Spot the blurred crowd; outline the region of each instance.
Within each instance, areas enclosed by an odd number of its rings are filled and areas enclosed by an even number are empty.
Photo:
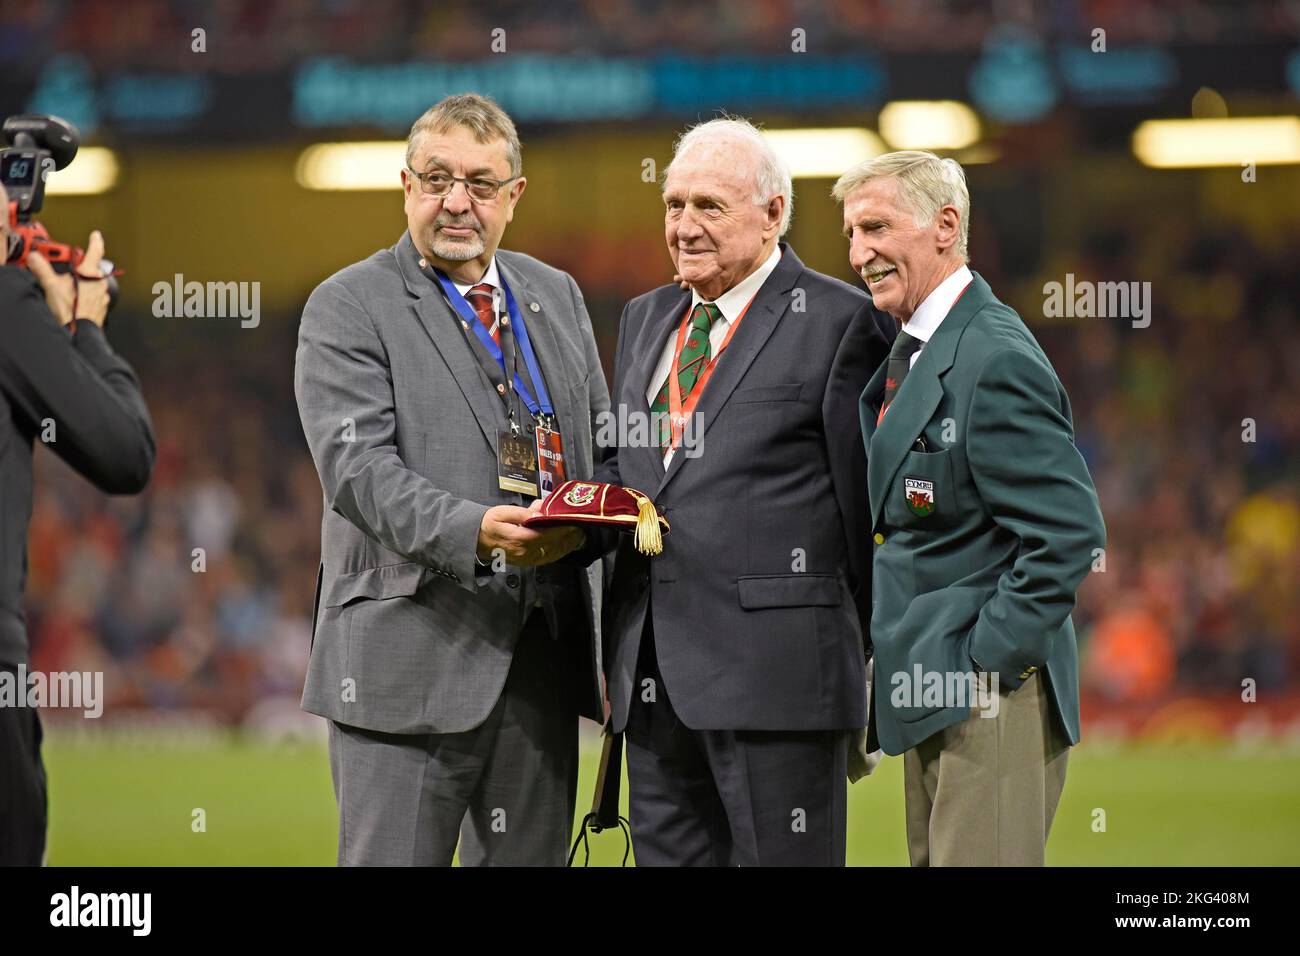
[[[1149,328],[1135,328],[1124,319],[1082,319],[1067,327],[1034,328],[1070,392],[1079,444],[1096,480],[1108,531],[1106,560],[1081,588],[1076,619],[1085,634],[1084,687],[1109,700],[1155,700],[1176,686],[1228,696],[1241,694],[1246,679],[1262,690],[1296,685],[1300,670],[1300,411],[1292,388],[1300,374],[1300,234],[1268,243],[1229,228],[1204,229],[1189,215],[1159,224],[1139,219],[1093,235],[1077,250],[1055,256],[1058,280],[1072,270],[1078,279],[1150,279],[1154,304]]]
[[[1221,43],[1293,37],[1300,17],[1294,5],[1262,0],[1056,0],[776,0],[549,0],[545,4],[502,0],[434,4],[394,0],[12,0],[0,7],[0,61],[33,67],[59,52],[79,52],[96,68],[207,70],[246,72],[284,68],[309,55],[345,55],[362,59],[466,59],[484,56],[493,29],[507,28],[510,50],[644,56],[667,50],[708,54],[739,49],[758,54],[789,51],[792,28],[803,27],[811,49],[850,52],[863,49],[922,51],[978,49],[994,26],[1014,25],[1046,38],[1086,42],[1093,27],[1104,26],[1112,43]],[[204,28],[208,50],[222,51],[213,61],[196,58],[190,50],[190,30]]]
[[[291,383],[292,340],[280,347],[238,354],[238,363],[220,364],[197,356],[155,365],[130,357],[142,377],[158,440],[158,461],[148,490],[136,499],[103,497],[49,452],[39,448],[29,546],[28,610],[35,670],[103,670],[108,708],[197,709],[232,722],[243,721],[263,705],[296,704],[305,674],[323,495],[297,421]]]
[[[1018,281],[994,267],[984,273],[1031,325],[1058,370],[1071,396],[1078,442],[1095,477],[1108,527],[1108,546],[1080,593],[1076,620],[1081,636],[1085,691],[1101,700],[1158,700],[1180,690],[1232,697],[1248,677],[1264,689],[1297,688],[1300,664],[1300,411],[1290,384],[1300,380],[1300,235],[1267,243],[1240,233],[1137,221],[1096,231],[1042,264],[1048,278],[1150,278],[1155,306],[1147,329],[1121,319],[1045,320],[1040,277]],[[139,499],[105,499],[44,450],[40,451],[30,545],[29,603],[35,667],[44,670],[104,670],[110,708],[198,709],[236,723],[275,707],[293,710],[305,674],[322,496],[298,423],[290,382],[296,317],[281,316],[272,339],[234,355],[199,349],[189,356],[123,347],[143,377],[160,444],[155,479]],[[619,314],[607,288],[581,276],[607,356]]]

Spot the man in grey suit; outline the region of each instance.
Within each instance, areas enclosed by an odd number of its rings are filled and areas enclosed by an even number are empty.
[[[856,398],[888,351],[892,323],[860,290],[806,268],[782,237],[790,222],[792,194],[789,173],[754,126],[723,118],[697,126],[680,140],[664,183],[665,235],[670,256],[690,290],[667,285],[628,302],[621,320],[614,391],[620,416],[668,414],[668,424],[650,445],[630,441],[637,429],[597,467],[597,479],[630,486],[649,495],[672,524],[661,555],[648,560],[622,539],[606,613],[606,668],[614,731],[626,730],[633,839],[638,865],[844,865],[847,743],[850,731],[866,726],[864,634],[871,604],[865,456],[857,434]],[[686,416],[679,440],[671,421]]]
[[[302,707],[329,720],[331,767],[339,810],[340,864],[449,865],[457,848],[465,865],[563,865],[572,828],[577,774],[577,715],[602,719],[597,634],[601,569],[551,565],[582,543],[582,533],[569,527],[539,531],[521,526],[541,489],[536,467],[537,444],[561,450],[566,477],[591,475],[593,417],[608,409],[608,395],[582,293],[569,275],[497,246],[524,190],[518,137],[510,118],[488,98],[459,94],[436,104],[412,126],[402,175],[408,230],[395,245],[333,275],[313,292],[303,313],[294,375],[299,411],[326,498],[313,641]],[[533,455],[532,488],[523,461]]]

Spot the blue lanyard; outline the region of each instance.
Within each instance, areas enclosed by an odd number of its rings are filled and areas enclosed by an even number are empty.
[[[516,372],[513,385],[531,414],[536,416],[540,413],[550,417],[554,417],[554,411],[532,347],[526,327],[512,293],[504,278],[500,278],[500,284],[505,296],[510,322],[510,331],[514,334],[524,358],[530,376],[538,392],[537,400]],[[506,371],[504,355],[473,309],[452,282],[442,271],[435,268],[434,272],[448,300],[497,363]]]

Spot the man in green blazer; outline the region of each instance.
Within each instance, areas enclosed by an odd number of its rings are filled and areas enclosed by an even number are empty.
[[[833,192],[842,203],[851,261],[880,307],[902,323],[893,350],[860,397],[874,543],[872,638],[874,679],[868,747],[904,755],[908,849],[913,865],[1042,865],[1047,836],[1063,786],[1069,747],[1079,741],[1077,646],[1070,615],[1078,587],[1105,546],[1104,526],[1091,476],[1074,443],[1069,400],[1048,359],[1021,319],[967,265],[969,197],[961,165],[926,152],[902,151],[864,162],[842,175]]]

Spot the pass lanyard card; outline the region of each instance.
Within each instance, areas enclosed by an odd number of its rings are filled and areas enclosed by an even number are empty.
[[[552,427],[553,417],[545,414],[536,414],[531,417],[532,435],[524,435],[516,423],[513,403],[507,400],[511,427],[498,433],[499,487],[535,498],[547,495],[565,480],[563,453],[559,431]],[[510,369],[516,369],[515,340],[507,326],[502,329],[502,339]],[[544,384],[538,384],[539,392],[544,388]]]
[[[567,480],[560,434],[558,431],[539,424],[535,430],[535,434],[539,473],[540,491],[543,496],[550,494],[553,490]]]
[[[498,431],[498,449],[499,487],[508,491],[513,491],[536,498],[546,496],[566,480],[562,446],[559,432],[539,423],[534,427],[532,436],[517,434],[509,428]]]
[[[733,321],[717,350],[697,379],[684,404],[682,398],[679,377],[675,370],[679,367],[681,355],[687,336],[687,332],[693,307],[689,306],[677,333],[672,365],[669,371],[669,405],[671,432],[670,448],[675,449],[681,444],[687,419],[694,411],[719,359],[726,349],[757,294],[755,293]]]
[[[509,396],[505,395],[510,428],[499,431],[497,444],[499,488],[534,497],[547,493],[566,479],[560,434],[553,426],[555,415],[524,321],[512,292],[503,277],[499,281],[507,304],[507,316],[501,319],[500,328],[502,340],[509,354],[509,368],[506,354],[479,320],[477,314],[442,270],[430,267],[450,304],[460,316],[467,331],[472,330],[486,351],[502,370],[503,375],[512,377],[513,390],[531,413],[535,425],[532,436],[523,435],[515,418],[514,405]],[[523,356],[530,377],[537,390],[536,397],[518,373],[515,350],[516,343]]]

